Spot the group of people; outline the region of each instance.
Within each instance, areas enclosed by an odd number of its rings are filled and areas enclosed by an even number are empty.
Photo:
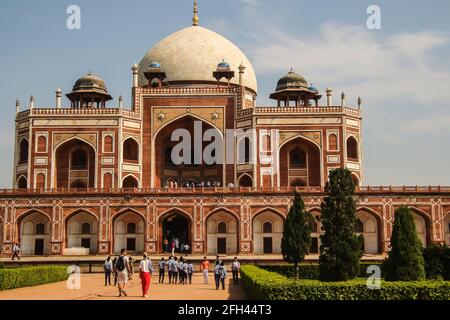
[[[127,250],[122,248],[120,256],[112,260],[109,256],[104,264],[105,280],[105,286],[111,285],[111,275],[114,275],[114,285],[118,286],[119,297],[128,295],[126,289],[128,281],[132,280],[134,271],[133,268],[133,259],[127,255]],[[158,262],[159,274],[159,283],[163,284],[165,280],[165,275],[167,270],[169,284],[192,284],[192,277],[194,273],[194,266],[191,261],[186,260],[182,257],[178,258],[171,255],[166,261],[164,257]],[[225,291],[225,281],[228,273],[224,263],[218,255],[212,267],[205,255],[200,265],[200,270],[203,275],[203,280],[204,284],[208,285],[209,272],[213,270],[216,290],[221,287]],[[151,278],[154,272],[153,265],[145,252],[139,264],[139,277],[141,281],[142,289],[142,295],[145,299],[148,295]],[[231,268],[233,279],[233,283],[237,285],[239,276],[240,264],[236,256],[231,264]]]
[[[166,268],[167,270],[169,284],[192,284],[192,276],[194,272],[194,267],[191,261],[186,260],[182,257],[178,258],[171,255],[167,261],[163,257],[159,262],[159,282],[160,284],[164,283]]]
[[[104,264],[105,282],[105,286],[111,285],[111,274],[114,274],[114,285],[118,285],[119,297],[128,295],[126,289],[127,284],[129,280],[132,280],[134,274],[133,261],[132,257],[128,257],[126,249],[122,249],[120,256],[111,260],[110,255],[107,259]],[[143,297],[148,297],[148,293],[152,274],[154,272],[152,263],[145,252],[142,259],[139,264],[139,277],[141,281]]]
[[[206,183],[204,181],[198,182],[191,181],[187,181],[183,183],[183,187],[188,188],[200,188],[204,187],[209,188],[220,187],[221,185],[222,184],[218,181],[212,180],[207,180]],[[176,181],[170,180],[166,180],[163,185],[166,188],[174,189],[178,188],[178,182]]]
[[[224,261],[221,260],[219,256],[217,256],[213,266],[214,278],[215,282],[216,290],[218,290],[221,284],[223,290],[225,290],[225,280],[228,274],[225,265]],[[201,262],[200,269],[203,275],[204,284],[208,284],[209,273],[211,268],[210,262],[208,261],[206,255]],[[240,269],[240,263],[235,256],[231,266],[232,273],[233,279],[233,284],[238,285],[238,280]]]

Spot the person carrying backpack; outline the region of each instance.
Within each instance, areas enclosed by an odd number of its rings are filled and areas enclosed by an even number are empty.
[[[128,274],[131,273],[131,268],[129,262],[129,258],[127,257],[127,253],[126,249],[121,249],[121,254],[117,260],[116,263],[115,267],[117,271],[117,280],[118,285],[119,297],[123,295],[127,296],[126,287],[128,280]]]
[[[159,282],[160,284],[164,283],[165,271],[166,261],[165,263],[164,257],[162,257],[158,264],[159,266]]]
[[[172,265],[172,282],[175,284],[177,284],[178,280],[178,272],[179,266],[177,257],[175,257],[173,262]]]

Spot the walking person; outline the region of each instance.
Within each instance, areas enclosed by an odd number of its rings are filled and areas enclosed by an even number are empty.
[[[13,254],[12,258],[13,262],[16,256],[17,257],[19,261],[20,259],[20,254],[21,250],[17,242],[15,243],[14,244],[12,250]]]
[[[210,265],[209,261],[208,261],[206,256],[204,256],[203,260],[200,267],[201,271],[203,274],[204,284],[208,284],[208,272],[209,274]]]
[[[184,244],[183,249],[185,253],[186,258],[187,257],[190,249],[190,246],[188,244]]]
[[[220,285],[221,275],[221,263],[217,260],[215,261],[214,270],[214,275],[216,290],[218,290]]]
[[[184,284],[184,261],[183,257],[180,257],[178,265],[179,284]]]
[[[116,264],[117,274],[119,297],[123,295],[127,296],[126,288],[129,277],[129,273],[131,273],[131,268],[127,254],[127,250],[125,249],[121,249],[121,254],[117,260]]]
[[[117,270],[116,265],[117,261],[117,257],[114,257],[113,262],[112,260],[113,268],[114,284],[115,287],[117,284]]]
[[[160,284],[164,283],[165,270],[166,262],[164,259],[164,257],[162,257],[159,263],[159,282]]]
[[[188,265],[188,274],[189,284],[192,284],[192,278],[194,271],[194,267],[191,261],[189,261],[187,265]]]
[[[172,270],[172,266],[174,261],[173,260],[173,256],[170,256],[168,261],[167,264],[168,274],[169,280],[169,284],[173,283],[172,282],[173,275]]]
[[[175,243],[172,239],[170,246],[171,251],[172,255],[173,256],[174,256],[175,250]]]
[[[240,269],[240,262],[239,262],[237,257],[234,257],[234,261],[232,263],[232,267],[231,265],[232,270],[233,284],[236,285],[238,284],[238,281]]]
[[[141,260],[139,269],[140,271],[139,276],[141,280],[142,290],[143,297],[146,298],[148,297],[148,292],[151,280],[151,276],[153,273],[153,266],[151,261],[148,257],[146,253],[143,254],[143,259]]]
[[[186,260],[183,267],[183,274],[184,280],[183,284],[188,284],[189,278],[188,279],[189,273],[189,261]]]
[[[220,273],[220,280],[222,287],[223,290],[225,290],[225,281],[227,274],[226,268],[223,261],[220,264],[220,269],[219,267]]]
[[[179,265],[177,257],[175,257],[172,264],[172,282],[173,284],[177,284],[178,282],[178,267]]]
[[[105,283],[105,286],[111,285],[111,274],[114,270],[112,261],[110,256],[108,256],[104,264]]]

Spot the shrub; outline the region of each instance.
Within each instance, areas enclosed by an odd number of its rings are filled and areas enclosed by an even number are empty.
[[[423,254],[425,265],[425,271],[427,279],[439,279],[443,278],[446,280],[450,280],[450,248],[446,245],[440,245],[436,244],[428,247],[424,249]]]
[[[252,265],[245,265],[241,267],[242,283],[247,293],[251,299],[266,300],[450,300],[450,282],[442,281],[389,282],[382,282],[380,289],[368,289],[365,279],[356,279],[345,282],[323,282],[316,280],[305,280],[295,281],[273,272],[267,271]]]
[[[320,256],[319,260],[320,264],[320,279],[324,281],[339,281],[351,279],[355,277],[359,274],[359,260],[362,255],[361,249],[362,241],[362,237],[358,237],[355,233],[355,229],[357,220],[356,213],[356,205],[353,196],[355,188],[351,173],[348,169],[339,168],[331,171],[329,175],[329,181],[326,185],[325,190],[328,195],[325,197],[321,206],[322,212],[322,222],[325,232],[321,237]]]
[[[286,277],[291,278],[295,278],[294,270],[291,265],[287,264],[260,264],[257,266],[265,270],[278,273]],[[299,264],[299,277],[302,279],[319,279],[319,264],[309,263]],[[371,265],[377,265],[382,267],[382,264],[378,262],[360,262],[360,271],[357,277],[368,277],[367,268]]]
[[[37,266],[33,267],[26,267],[6,269],[0,270],[0,290],[6,290],[23,287],[33,286],[62,281],[67,280],[69,275],[67,272],[67,267],[61,266]]]
[[[0,262],[0,269],[5,269],[5,265],[4,262]]]
[[[425,278],[424,261],[422,254],[422,245],[417,235],[414,221],[409,209],[403,206],[399,208],[395,211],[395,215],[392,235],[391,240],[391,244],[392,248],[385,263],[385,279],[388,281],[413,281],[420,280]]]

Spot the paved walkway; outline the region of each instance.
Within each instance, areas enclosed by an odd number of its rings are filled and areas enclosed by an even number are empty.
[[[142,295],[139,277],[135,274],[133,280],[129,281],[127,289],[128,297],[119,298],[117,288],[113,286],[107,287],[103,286],[104,282],[103,274],[81,274],[81,289],[73,290],[68,289],[65,282],[61,282],[33,287],[28,287],[5,291],[0,291],[0,300],[118,300],[143,300]],[[195,274],[191,285],[158,284],[157,278],[153,278],[149,293],[148,299],[153,300],[245,300],[246,296],[243,288],[239,285],[231,285],[231,279],[227,279],[227,284],[225,290],[220,289],[216,291],[213,278],[210,274],[210,285],[203,285],[203,278],[201,274]]]

